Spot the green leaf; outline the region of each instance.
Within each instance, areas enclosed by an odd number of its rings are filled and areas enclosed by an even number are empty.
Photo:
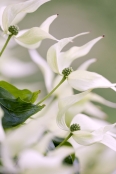
[[[30,90],[26,89],[21,90],[17,88],[11,84],[5,81],[0,81],[0,87],[4,88],[6,90],[16,98],[18,98],[18,97],[22,100],[26,102],[29,102],[34,103],[35,102],[37,98],[39,93],[40,93],[40,90],[39,90],[35,92],[31,92]]]
[[[6,90],[0,87],[0,105],[4,112],[4,115],[2,119],[2,124],[5,129],[7,128],[11,128],[15,126],[17,126],[25,122],[28,118],[41,110],[45,105],[40,106],[32,104],[33,103],[26,102],[22,100],[19,98],[14,98],[14,96],[12,95]]]

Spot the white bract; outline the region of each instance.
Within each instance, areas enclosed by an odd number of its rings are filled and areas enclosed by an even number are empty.
[[[9,35],[12,33],[10,32],[9,31],[9,27],[14,26],[23,18],[25,14],[34,12],[35,11],[43,4],[51,0],[29,0],[27,1],[18,3],[10,5],[3,9],[1,23],[1,27],[4,33]],[[23,30],[18,33],[18,35],[13,35],[17,43],[25,47],[30,48],[36,48],[40,45],[40,41],[47,38],[51,39],[56,40],[50,33],[49,35],[49,27],[50,25],[57,16],[58,15],[53,15],[45,20],[40,27],[34,27],[30,29]]]
[[[104,77],[101,75],[94,72],[91,72],[83,70],[76,70],[78,71],[73,71],[68,77],[68,81],[71,86],[75,89],[79,90],[80,91],[84,91],[89,89],[100,88],[110,88],[114,90],[115,92],[116,90],[116,83],[112,84],[114,83],[112,83]]]
[[[82,113],[84,113],[93,117],[96,117],[102,119],[106,119],[108,116],[102,109],[99,105],[93,103],[93,102],[97,102],[98,104],[102,104],[109,107],[114,108],[116,108],[116,103],[111,102],[105,99],[97,94],[91,92],[87,94],[83,99],[78,102],[74,104],[67,110],[65,114],[67,119],[68,116],[68,120],[66,120],[67,125],[71,124],[70,123],[70,119],[71,121],[72,119],[76,114],[84,112]]]

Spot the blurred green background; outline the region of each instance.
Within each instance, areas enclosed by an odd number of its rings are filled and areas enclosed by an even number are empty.
[[[75,69],[83,62],[88,59],[92,58],[96,58],[97,62],[90,66],[89,71],[93,71],[98,73],[102,75],[114,83],[116,82],[116,49],[115,45],[116,41],[116,35],[115,31],[116,25],[116,11],[115,9],[116,5],[116,1],[112,0],[98,0],[100,1],[94,0],[53,0],[47,3],[42,6],[35,12],[27,15],[19,24],[20,29],[29,28],[35,26],[39,26],[47,17],[55,14],[59,14],[58,18],[53,22],[50,28],[50,33],[54,36],[59,39],[66,37],[73,36],[76,34],[83,32],[90,31],[90,34],[80,37],[74,40],[74,42],[69,44],[65,49],[65,50],[69,48],[74,45],[76,46],[80,46],[93,39],[104,34],[105,38],[98,42],[92,49],[88,55],[80,58],[73,63],[73,68]],[[110,89],[98,89],[94,91],[102,96],[107,99],[113,102],[116,102],[116,93]],[[24,61],[31,61],[28,54],[28,51],[24,48],[17,46],[15,50],[16,50],[14,54]],[[54,42],[50,40],[44,40],[41,45],[37,50],[45,59],[47,50]],[[102,106],[104,111],[109,115],[108,119],[112,122],[116,121],[116,109],[114,109]],[[43,81],[41,73],[38,69],[38,73],[31,77],[22,79],[21,80],[25,82],[34,81]],[[19,79],[14,79],[13,82],[19,81]]]

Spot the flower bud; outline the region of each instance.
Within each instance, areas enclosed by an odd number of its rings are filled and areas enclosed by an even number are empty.
[[[72,124],[70,127],[70,131],[72,132],[80,130],[80,125],[78,124]]]
[[[63,76],[67,78],[72,71],[73,73],[73,71],[72,67],[68,67],[70,68],[65,68],[62,72],[62,74],[65,75]]]
[[[19,28],[17,26],[13,25],[9,27],[8,30],[12,35],[17,35],[19,30]]]

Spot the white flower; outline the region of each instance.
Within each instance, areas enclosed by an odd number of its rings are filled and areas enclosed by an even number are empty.
[[[99,142],[106,145],[107,146],[116,151],[116,142],[115,138],[113,138],[114,136],[110,131],[116,124],[109,125],[107,122],[98,120],[96,119],[92,119],[82,114],[78,114],[74,117],[71,119],[65,115],[66,111],[74,104],[80,101],[86,97],[86,95],[91,91],[87,91],[79,94],[74,95],[67,97],[59,99],[59,104],[58,102],[59,107],[59,111],[57,117],[57,123],[60,128],[66,131],[68,131],[72,133],[72,136],[75,141],[79,144],[84,145],[88,145],[92,144],[96,142]],[[73,124],[77,125],[78,131],[71,131],[71,127],[72,125],[75,127]]]
[[[77,114],[72,120],[70,123],[70,124],[69,128],[64,121],[59,120],[59,117],[57,120],[58,124],[60,121],[60,124],[59,124],[61,128],[68,131],[72,133],[72,137],[78,144],[85,145],[85,146],[90,145],[94,143],[98,143],[98,142],[103,144],[107,146],[113,150],[116,151],[116,139],[112,137],[113,136],[109,133],[114,126],[116,126],[116,123],[114,124],[109,125],[108,123],[95,119],[92,119],[83,114]],[[76,128],[76,130],[72,130]],[[62,118],[61,118],[61,119],[65,120]]]
[[[73,37],[67,38],[65,38],[61,40],[57,43],[50,47],[47,53],[47,59],[48,63],[53,71],[54,72],[59,74],[62,75],[62,70],[65,68],[69,67],[73,60],[75,60],[75,59],[83,56],[87,54],[91,49],[94,45],[96,43],[101,39],[104,37],[102,36],[97,38],[80,47],[73,47],[67,51],[65,52],[61,52],[61,51],[63,48],[65,46],[75,38],[82,35],[88,34],[88,32],[84,32],[86,33],[82,33],[77,35]]]
[[[60,52],[64,46],[70,42],[70,41],[76,37],[88,33],[83,33],[70,38],[66,38],[61,40],[57,43],[49,48],[47,55],[47,59],[48,63],[53,71],[58,74],[63,75],[61,71],[68,67],[69,67],[73,60],[77,58],[81,57],[85,55],[89,52],[93,45],[101,39],[104,37],[102,36],[97,38],[89,42],[83,46],[81,47],[72,47],[69,51],[65,52]],[[116,84],[115,83],[113,84],[103,76],[93,72],[86,71],[85,68],[86,70],[88,66],[96,60],[93,59],[91,60],[86,62],[81,66],[80,66],[78,70],[72,72],[68,75],[67,79],[71,87],[80,91],[85,91],[90,89],[99,88],[111,88],[115,91],[116,91],[116,87],[115,89]]]
[[[20,16],[18,15],[29,13],[31,13],[35,11],[43,4],[51,0],[28,0],[28,1],[17,3],[15,5],[15,3],[8,6],[4,9],[2,17],[2,28],[4,32],[8,34],[9,33],[8,30],[9,27],[16,24],[17,18],[18,17]]]
[[[55,40],[57,39],[53,37],[53,36],[49,34],[49,27],[50,25],[57,16],[58,15],[54,15],[46,19],[44,23],[39,27],[34,27],[30,29],[23,30],[18,33],[18,28],[14,26],[24,17],[24,15],[27,13],[31,13],[35,11],[43,4],[51,0],[29,0],[27,1],[14,4],[8,6],[4,9],[3,10],[2,16],[1,27],[5,34],[9,34],[7,35],[13,34],[14,38],[18,44],[19,44],[25,47],[30,48],[36,48],[40,45],[40,41],[47,38]],[[14,32],[15,29],[15,34]]]

